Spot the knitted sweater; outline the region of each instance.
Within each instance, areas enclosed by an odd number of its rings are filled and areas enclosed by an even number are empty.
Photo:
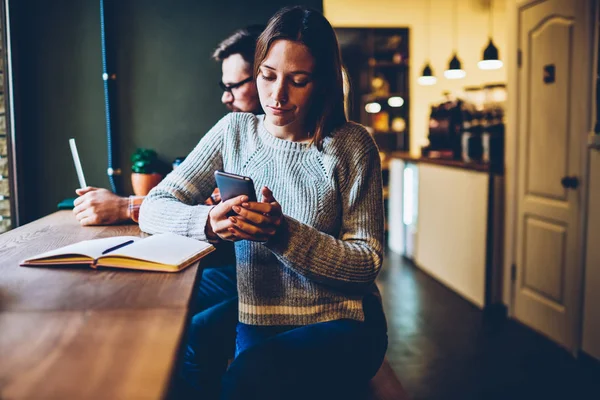
[[[171,232],[206,241],[205,228],[211,206],[202,205],[215,188],[214,171],[218,169],[251,177],[259,194],[263,186],[269,187],[284,212],[284,221],[277,235],[264,243],[243,240],[235,243],[239,300],[239,321],[251,325],[302,325],[345,318],[364,321],[362,301],[365,294],[377,291],[374,281],[381,267],[383,254],[383,211],[380,161],[377,148],[371,136],[362,126],[348,122],[324,140],[323,152],[313,145],[280,139],[269,133],[264,126],[264,117],[245,113],[230,113],[218,122],[202,139],[184,162],[149,193],[140,210],[140,228],[147,233]]]

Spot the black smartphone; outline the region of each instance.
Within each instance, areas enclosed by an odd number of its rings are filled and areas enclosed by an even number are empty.
[[[237,196],[248,195],[249,201],[256,202],[257,200],[256,193],[252,179],[248,177],[231,173],[220,171],[215,171],[214,176],[219,189],[222,202]]]

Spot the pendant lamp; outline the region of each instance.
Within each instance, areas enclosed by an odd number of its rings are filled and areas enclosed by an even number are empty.
[[[429,63],[428,61],[423,69],[421,76],[418,79],[418,83],[421,85],[428,86],[436,84],[437,80],[437,79],[434,75]]]
[[[497,48],[494,44],[492,39],[493,33],[493,2],[494,1],[490,0],[489,21],[489,41],[488,46],[484,49],[483,54],[482,60],[478,62],[478,67],[483,70],[492,70],[499,69],[503,66],[503,62],[499,58],[499,52]]]
[[[427,40],[427,57],[428,61],[426,62],[421,74],[417,81],[419,85],[428,86],[436,84],[437,80],[430,65],[429,57],[430,49],[430,2],[432,0],[427,0],[426,18]]]
[[[457,0],[454,0],[454,51],[451,59],[449,62],[448,69],[444,72],[444,76],[448,79],[461,79],[466,77],[466,72],[462,69],[462,65],[457,53],[458,41],[458,29],[457,25],[458,9],[458,4]]]

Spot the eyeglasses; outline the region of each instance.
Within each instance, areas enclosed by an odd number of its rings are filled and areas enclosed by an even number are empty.
[[[220,88],[224,91],[231,93],[232,93],[232,90],[242,86],[247,83],[253,80],[252,76],[249,77],[236,83],[230,84],[228,85],[224,84],[221,80],[219,83]]]

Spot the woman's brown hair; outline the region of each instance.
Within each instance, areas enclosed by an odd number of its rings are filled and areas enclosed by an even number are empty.
[[[315,83],[315,90],[312,95],[310,108],[307,114],[307,127],[312,134],[312,142],[321,151],[324,138],[347,121],[344,111],[344,101],[341,57],[337,38],[332,27],[325,17],[319,12],[302,6],[295,6],[281,9],[270,19],[265,29],[257,40],[254,69],[254,77],[258,78],[259,68],[266,57],[272,43],[277,40],[283,39],[301,43],[307,47],[315,61],[315,68],[312,75]]]

